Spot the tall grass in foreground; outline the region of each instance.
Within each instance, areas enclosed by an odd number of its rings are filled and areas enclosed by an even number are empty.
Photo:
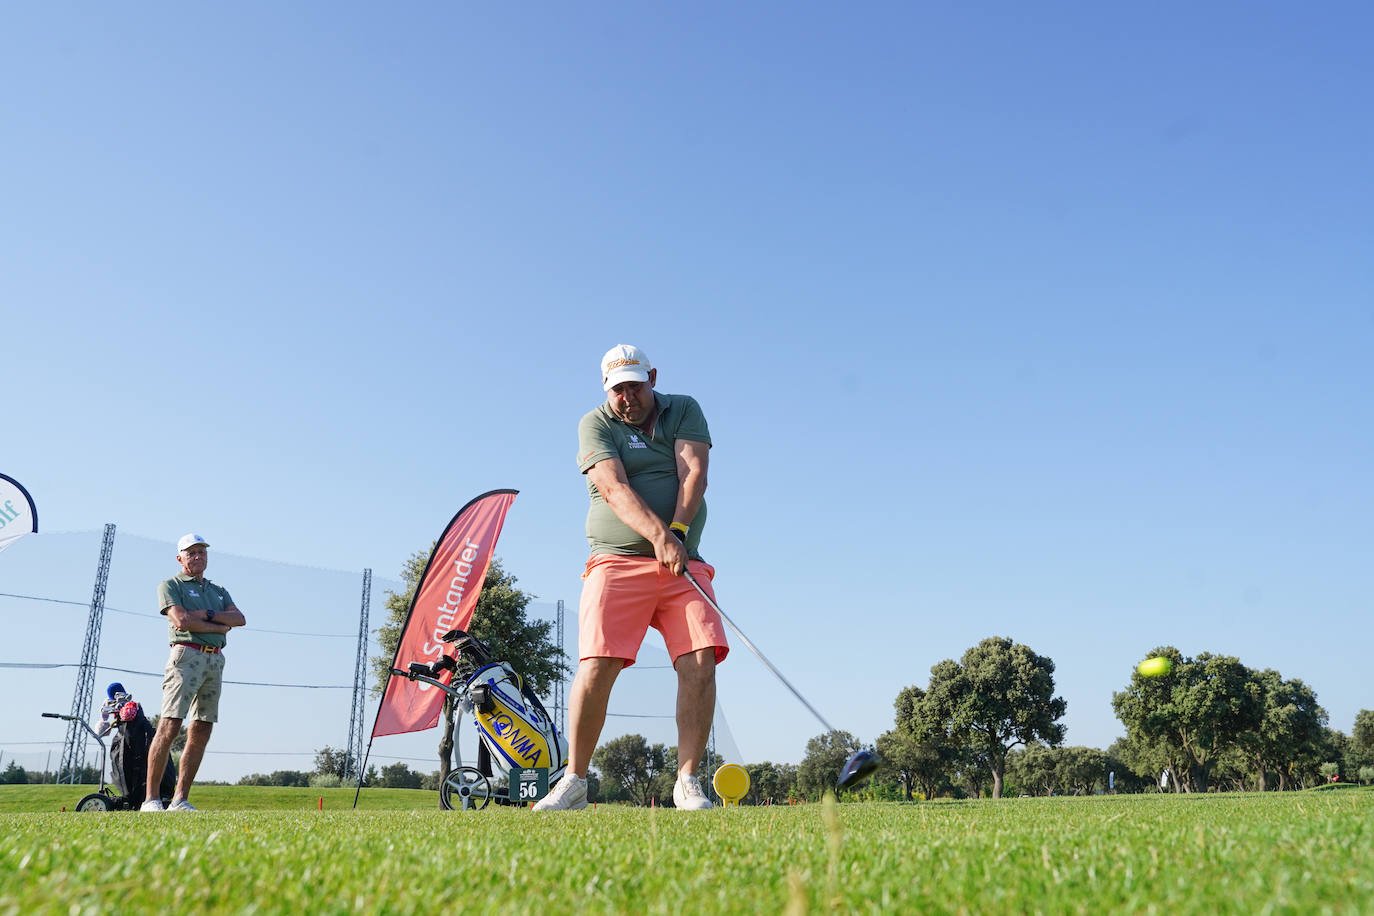
[[[1371,913],[1374,907],[1374,792],[1074,798],[749,808],[694,813],[607,807],[576,813],[534,814],[526,810],[493,807],[474,813],[421,810],[262,810],[215,810],[189,815],[0,813],[0,913],[260,912],[265,913],[802,913]],[[198,802],[210,807],[211,795],[198,789]]]

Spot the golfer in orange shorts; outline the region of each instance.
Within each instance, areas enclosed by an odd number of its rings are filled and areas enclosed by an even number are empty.
[[[579,469],[586,475],[590,500],[586,529],[591,552],[585,573],[579,613],[579,666],[570,697],[570,751],[567,771],[551,793],[534,806],[536,810],[575,810],[586,806],[586,774],[605,719],[611,689],[621,669],[633,664],[649,626],[661,632],[677,673],[678,775],[672,796],[677,809],[712,808],[695,773],[705,750],[715,707],[715,667],[730,651],[721,618],[682,575],[686,568],[711,596],[714,568],[702,561],[698,549],[707,514],[704,498],[711,441],[705,418],[694,398],[655,392],[657,371],[638,347],[618,344],[602,358],[601,373],[606,401],[583,417],[579,425]]]

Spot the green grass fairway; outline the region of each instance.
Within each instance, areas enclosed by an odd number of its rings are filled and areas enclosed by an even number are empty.
[[[199,788],[192,799],[209,810],[194,815],[53,812],[47,787],[3,787],[0,810],[14,812],[16,796],[43,790],[42,811],[0,814],[0,913],[302,913],[852,913],[1368,913],[1374,910],[1374,792],[1029,799],[903,804],[879,803],[731,809],[697,813],[606,807],[575,813],[538,814],[509,807],[466,813],[417,808],[409,792],[363,791],[369,810],[348,811],[343,791]],[[414,793],[433,804],[433,793]]]

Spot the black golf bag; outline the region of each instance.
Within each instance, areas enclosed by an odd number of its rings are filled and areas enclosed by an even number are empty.
[[[136,808],[145,796],[148,755],[155,731],[140,704],[129,702],[136,707],[133,717],[126,721],[121,714],[113,720],[110,752],[112,780],[120,795],[130,799]],[[177,775],[169,755],[159,788],[159,795],[165,798],[171,796],[175,790]]]

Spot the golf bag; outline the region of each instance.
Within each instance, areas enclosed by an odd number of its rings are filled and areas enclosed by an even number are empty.
[[[478,639],[460,630],[451,630],[441,638],[454,644],[454,656],[444,655],[430,667],[417,662],[410,665],[412,671],[436,677],[444,670],[452,671],[455,679],[462,679],[472,710],[474,724],[480,736],[478,768],[485,776],[492,776],[493,762],[503,776],[513,768],[548,767],[551,781],[560,776],[568,760],[566,740],[539,699],[508,663],[494,659],[489,648]]]
[[[139,704],[130,700],[113,720],[110,755],[112,780],[120,795],[134,800],[136,806],[145,796],[148,754],[155,731]],[[174,793],[176,784],[176,771],[169,757],[160,782],[159,793],[160,797],[169,797]],[[134,707],[129,718],[124,719],[128,706]]]

